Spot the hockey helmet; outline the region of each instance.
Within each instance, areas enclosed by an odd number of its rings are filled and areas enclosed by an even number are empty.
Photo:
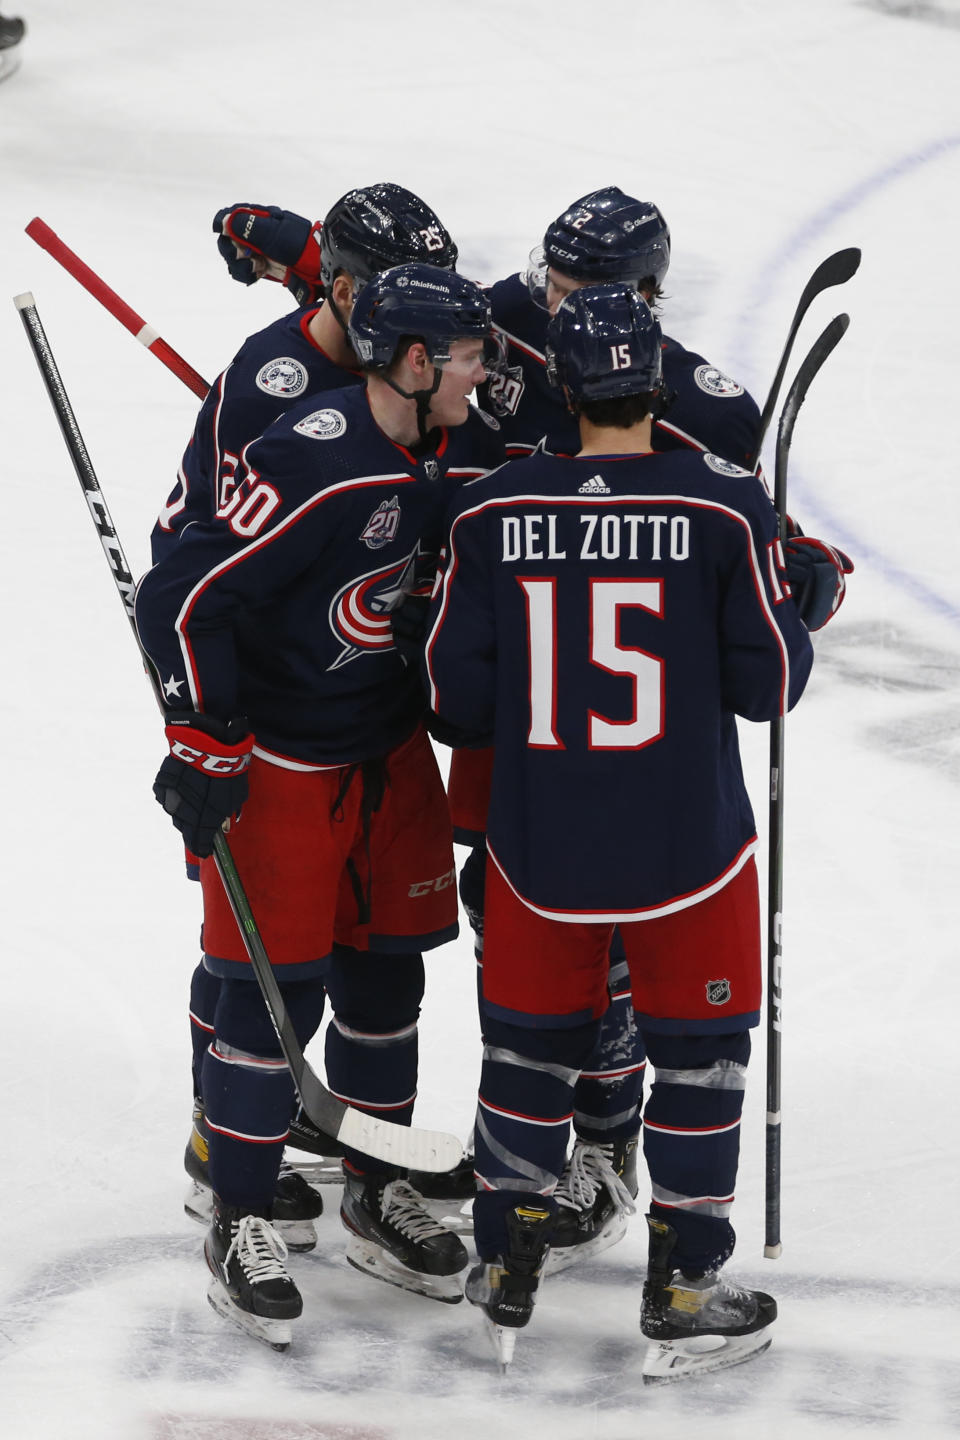
[[[422,340],[432,363],[440,367],[451,358],[450,345],[453,340],[470,338],[488,341],[491,323],[490,304],[478,284],[454,272],[443,273],[426,263],[409,263],[386,270],[367,281],[356,298],[348,329],[351,342],[364,368],[376,370],[388,367],[395,357],[399,343],[406,336]]]
[[[662,383],[661,330],[644,297],[628,283],[610,283],[585,286],[566,296],[549,322],[546,344],[546,364],[549,381],[573,400],[591,400],[657,392]]]
[[[324,290],[329,291],[338,272],[346,269],[360,285],[382,270],[406,263],[417,262],[447,270],[455,269],[458,253],[457,246],[433,210],[411,191],[392,183],[381,183],[350,191],[335,203],[325,218],[320,235],[321,277]]]
[[[657,205],[625,195],[618,187],[612,186],[593,191],[574,203],[547,228],[542,245],[531,256],[528,283],[537,302],[544,304],[545,273],[547,266],[581,282],[626,281],[656,289],[666,276],[670,258],[670,231]]]

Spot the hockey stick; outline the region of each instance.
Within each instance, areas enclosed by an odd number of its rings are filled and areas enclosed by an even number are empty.
[[[214,858],[271,1019],[306,1114],[315,1125],[348,1146],[401,1167],[439,1172],[453,1168],[463,1156],[462,1144],[452,1135],[406,1127],[365,1115],[340,1101],[323,1085],[306,1060],[285,1007],[275,976],[223,832],[215,837]],[[159,707],[164,709],[160,679],[139,641],[134,618],[134,581],[31,294],[27,292],[14,298],[102,545]]]
[[[758,467],[762,446],[774,412],[795,339],[803,319],[812,301],[824,290],[847,281],[855,274],[860,264],[861,252],[856,246],[832,254],[825,259],[813,273],[805,286],[795,311],[776,373],[763,408],[753,454],[752,466],[755,471]]]
[[[36,216],[25,228],[25,232],[44,249],[115,317],[129,332],[187,385],[198,398],[204,399],[209,389],[208,383],[148,324],[75,254],[43,220]]]
[[[780,1234],[781,1140],[782,936],[784,811],[783,786],[785,743],[785,722],[783,714],[770,724],[770,756],[767,971],[767,1071],[765,1239],[764,1256],[778,1259],[782,1250]],[[843,314],[836,316],[822,332],[803,361],[790,388],[780,417],[776,449],[774,503],[778,516],[781,547],[786,539],[787,468],[794,425],[810,384],[847,329],[850,317]]]

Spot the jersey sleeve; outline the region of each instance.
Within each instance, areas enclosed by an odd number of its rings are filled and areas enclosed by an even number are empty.
[[[271,596],[320,560],[330,540],[329,505],[315,471],[306,468],[302,441],[283,429],[277,436],[271,431],[248,447],[240,475],[219,518],[193,524],[140,582],[136,598],[136,622],[142,645],[158,670],[169,708],[192,708],[230,719],[237,711],[237,679],[236,620],[269,606]]]
[[[481,504],[465,508],[462,504],[454,509],[446,550],[446,561],[438,578],[438,590],[429,612],[424,657],[424,671],[430,708],[445,721],[470,734],[491,732],[493,728],[495,710],[496,656],[493,593],[484,543],[485,525]]]
[[[759,480],[744,474],[738,506],[739,514],[728,566],[722,576],[719,612],[722,694],[724,706],[745,719],[769,722],[797,704],[809,677],[813,656],[812,644],[791,597],[778,533],[776,513]]]

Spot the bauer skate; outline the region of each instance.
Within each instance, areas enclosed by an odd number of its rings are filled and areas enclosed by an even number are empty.
[[[458,1237],[432,1217],[417,1191],[405,1180],[359,1174],[345,1167],[341,1220],[351,1236],[345,1253],[349,1263],[360,1271],[414,1293],[446,1303],[457,1303],[464,1298],[457,1276],[468,1265],[468,1253]]]
[[[207,1296],[209,1303],[222,1316],[278,1351],[287,1350],[291,1339],[291,1321],[302,1314],[302,1299],[284,1264],[288,1252],[285,1244],[267,1219],[238,1207],[228,1206],[214,1196],[213,1223],[205,1241],[204,1253],[211,1275]]]
[[[638,1189],[636,1166],[637,1136],[597,1145],[578,1138],[554,1196],[558,1206],[547,1269],[553,1274],[572,1264],[598,1255],[618,1242],[626,1233],[628,1218],[636,1209],[634,1202]]]
[[[718,1271],[691,1279],[670,1263],[677,1239],[676,1232],[663,1221],[647,1215],[650,1243],[648,1273],[643,1292],[641,1331],[651,1342],[644,1359],[643,1383],[663,1383],[737,1365],[767,1350],[773,1337],[765,1333],[777,1316],[776,1302],[764,1292],[741,1289],[724,1280]]]
[[[551,1210],[531,1205],[518,1205],[506,1215],[508,1243],[506,1255],[489,1262],[482,1262],[471,1269],[465,1288],[466,1298],[484,1311],[493,1348],[502,1369],[506,1370],[513,1357],[517,1330],[528,1324],[533,1312],[540,1280],[549,1252],[550,1234],[554,1217]]]
[[[322,1199],[300,1172],[285,1164],[279,1174],[272,1207],[273,1225],[290,1252],[305,1252],[315,1248],[317,1241],[315,1221],[323,1212]],[[204,1225],[211,1225],[213,1213],[213,1197],[208,1167],[208,1130],[202,1102],[195,1099],[191,1134],[184,1154],[184,1167],[191,1181],[191,1187],[184,1200],[184,1210],[188,1217]]]

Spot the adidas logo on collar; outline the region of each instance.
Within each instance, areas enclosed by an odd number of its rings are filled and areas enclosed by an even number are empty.
[[[604,482],[603,478],[600,474],[596,474],[585,481],[578,489],[578,494],[589,495],[606,495],[611,493],[610,487]]]

